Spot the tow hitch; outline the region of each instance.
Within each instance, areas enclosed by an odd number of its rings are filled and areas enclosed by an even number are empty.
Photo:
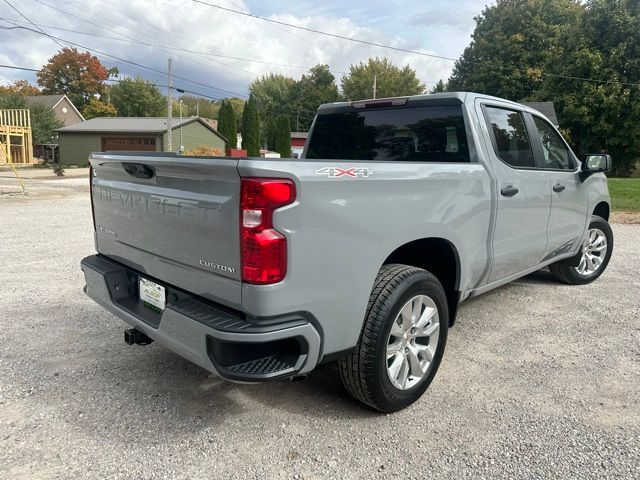
[[[133,329],[128,329],[124,331],[124,338],[125,342],[129,345],[148,345],[152,343],[154,339],[152,339],[143,333],[136,329],[132,328]]]

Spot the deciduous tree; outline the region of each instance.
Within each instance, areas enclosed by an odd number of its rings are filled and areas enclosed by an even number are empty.
[[[297,130],[304,131],[308,131],[315,115],[316,111],[321,104],[338,101],[339,97],[339,93],[334,76],[329,69],[329,65],[316,65],[310,69],[307,74],[302,75],[301,79],[294,83],[291,88],[291,95],[293,99],[293,112],[290,113],[291,120],[295,122],[294,126]]]
[[[122,80],[110,88],[110,96],[111,102],[121,116],[128,117],[149,117],[162,116],[165,109],[165,98],[153,82],[148,81],[141,78],[128,78]],[[177,116],[178,112],[174,108],[173,115]]]
[[[36,74],[38,84],[42,87],[42,94],[66,94],[78,109],[82,110],[91,98],[98,96],[103,92],[105,80],[109,78],[110,74],[118,71],[111,71],[102,65],[98,58],[88,52],[80,52],[74,48],[63,48],[46,63]]]
[[[495,4],[487,7],[475,18],[476,25],[472,37],[471,43],[456,62],[453,72],[448,81],[449,91],[471,91],[493,95],[517,101],[530,97],[540,86],[539,72],[546,64],[549,57],[559,45],[559,39],[580,20],[585,8],[574,0],[498,0]]]
[[[373,91],[374,75],[376,78],[376,98],[415,95],[425,92],[425,86],[418,78],[414,69],[407,65],[400,67],[396,66],[387,58],[371,57],[366,63],[362,62],[350,66],[349,71],[341,80],[342,95],[348,100],[357,100],[373,98]]]
[[[97,117],[115,117],[118,113],[116,109],[112,104],[104,102],[95,98],[89,100],[82,113],[86,120]]]
[[[0,94],[5,93],[15,93],[24,96],[31,96],[38,95],[41,93],[39,89],[31,84],[26,80],[17,80],[12,83],[5,86],[0,86]]]

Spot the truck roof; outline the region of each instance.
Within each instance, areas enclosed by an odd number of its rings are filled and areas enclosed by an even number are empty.
[[[320,106],[318,110],[319,114],[334,112],[349,108],[364,108],[365,104],[369,105],[390,106],[397,106],[406,105],[417,106],[421,104],[426,104],[455,105],[467,102],[473,102],[476,98],[480,98],[509,103],[526,109],[530,108],[525,105],[505,99],[483,94],[468,92],[441,92],[439,93],[387,98],[369,99],[353,101],[327,103]]]

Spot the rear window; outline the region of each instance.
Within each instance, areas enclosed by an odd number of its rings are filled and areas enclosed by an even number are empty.
[[[437,162],[469,162],[469,154],[462,107],[458,106],[431,106],[407,108],[364,110],[357,110],[317,115],[306,153],[307,159],[340,159],[396,161]]]

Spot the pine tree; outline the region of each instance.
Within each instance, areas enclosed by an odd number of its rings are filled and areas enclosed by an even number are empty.
[[[267,136],[266,141],[268,151],[276,151],[276,147],[277,125],[277,118],[271,118],[271,122],[268,124],[267,131]]]
[[[234,110],[232,104],[226,100],[223,100],[218,117],[218,132],[227,140],[226,147],[234,149],[237,148],[237,128]]]
[[[248,157],[260,157],[260,125],[257,108],[253,95],[251,95],[245,106],[243,113],[242,128],[243,126],[242,139],[242,148],[247,150]]]
[[[291,157],[291,130],[289,117],[286,115],[280,115],[277,120],[275,149],[281,156],[281,158],[287,158]]]

